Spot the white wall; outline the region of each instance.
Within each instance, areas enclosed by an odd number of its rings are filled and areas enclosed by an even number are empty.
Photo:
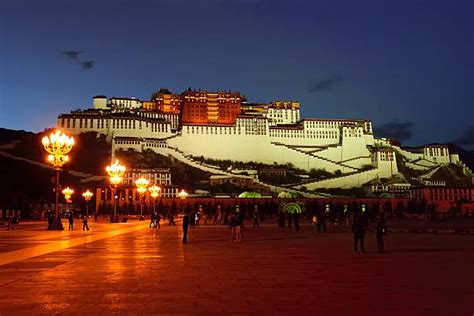
[[[373,180],[378,178],[378,169],[373,169],[371,170],[363,171],[359,173],[338,177],[325,180],[315,181],[316,182],[302,184],[292,188],[299,189],[305,187],[309,190],[313,190],[323,188],[336,188],[349,189],[355,187],[360,187],[365,184]]]

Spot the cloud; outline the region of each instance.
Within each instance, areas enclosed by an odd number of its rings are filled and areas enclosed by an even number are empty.
[[[474,145],[474,125],[471,125],[464,129],[464,130],[461,136],[454,140],[453,143],[454,143],[458,145]]]
[[[71,50],[67,51],[63,51],[62,54],[66,56],[68,58],[73,60],[77,60],[79,59],[79,55],[83,53],[83,51]]]
[[[68,59],[79,65],[84,70],[88,70],[92,69],[95,65],[96,61],[92,60],[87,61],[82,59],[81,57],[84,52],[85,51],[77,50],[70,50],[66,51],[62,51],[61,54],[65,56]]]
[[[377,136],[389,138],[393,138],[401,141],[405,140],[411,137],[413,134],[412,130],[413,124],[412,122],[406,122],[392,121],[387,123],[376,128],[375,132]]]
[[[316,93],[329,90],[334,88],[341,84],[343,80],[342,76],[339,72],[328,77],[314,81],[310,86],[309,88],[309,92]]]
[[[84,70],[88,70],[94,67],[95,63],[95,61],[91,60],[93,61],[89,61],[81,62],[82,68]]]

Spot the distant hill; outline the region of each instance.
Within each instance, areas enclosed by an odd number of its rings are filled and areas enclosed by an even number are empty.
[[[24,136],[33,134],[32,132],[28,132],[23,130],[13,130],[2,128],[0,128],[0,144],[10,143],[10,142],[14,141],[19,140],[24,137]]]
[[[50,130],[38,133],[0,129],[0,173],[4,180],[0,182],[0,209],[17,209],[28,210],[30,205],[34,203],[51,203],[54,199],[52,179],[55,173],[46,160],[47,154],[44,149],[41,142],[42,137],[51,132]],[[81,193],[86,189],[92,189],[98,185],[107,183],[106,177],[92,182],[84,183],[80,181],[86,179],[84,174],[102,176],[106,176],[105,167],[110,164],[111,146],[106,141],[105,136],[95,133],[83,133],[75,137],[75,144],[70,154],[70,162],[64,166],[61,176],[61,184],[71,186],[76,192],[73,196],[73,201],[78,204],[83,204]],[[173,184],[190,189],[200,188],[200,180],[208,179],[208,174],[169,157],[157,154],[151,151],[146,151],[142,153],[131,151],[118,152],[117,156],[126,166],[136,168],[146,168],[169,167],[171,171]]]

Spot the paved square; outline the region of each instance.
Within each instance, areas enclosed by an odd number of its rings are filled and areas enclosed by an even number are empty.
[[[162,226],[158,231],[147,228],[149,223],[109,224],[91,222],[91,232],[74,231],[52,232],[40,230],[42,224],[23,225],[17,230],[0,232],[0,281],[0,315],[104,315],[185,314],[216,315],[220,314],[267,315],[472,315],[474,311],[474,235],[446,235],[390,234],[386,240],[387,254],[375,254],[375,237],[372,232],[367,238],[369,254],[353,254],[351,234],[345,233],[316,234],[309,226],[303,226],[301,232],[269,225],[256,229],[247,226],[244,232],[244,242],[240,244],[230,243],[228,228],[220,226],[202,226],[189,232],[189,244],[182,244],[180,223],[175,227]],[[13,262],[6,262],[13,256]]]

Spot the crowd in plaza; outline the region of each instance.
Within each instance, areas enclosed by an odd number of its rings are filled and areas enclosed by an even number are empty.
[[[385,214],[375,209],[370,210],[365,204],[344,205],[340,208],[328,203],[323,205],[313,205],[309,208],[303,207],[300,211],[292,212],[286,211],[284,207],[270,208],[265,208],[257,204],[252,205],[246,204],[242,206],[238,204],[228,207],[218,204],[213,208],[206,208],[202,205],[198,205],[194,208],[190,207],[184,207],[182,220],[183,234],[183,243],[188,243],[188,229],[196,229],[202,220],[205,224],[228,226],[231,232],[231,242],[243,242],[242,236],[245,220],[250,221],[253,228],[260,228],[260,222],[275,222],[281,228],[295,228],[296,232],[300,230],[300,219],[311,220],[315,232],[321,233],[343,231],[351,231],[354,236],[354,253],[365,252],[365,236],[371,225],[375,229],[378,249],[380,253],[384,251],[384,236],[387,230],[385,224]],[[161,214],[156,211],[151,214],[149,227],[155,229],[160,228],[160,219],[168,220],[168,226],[175,225],[174,218],[174,213]]]
[[[354,234],[354,252],[366,252],[364,245],[366,233],[372,225],[376,233],[378,252],[384,252],[384,245],[383,240],[386,233],[385,220],[385,212],[376,205],[370,207],[366,204],[353,202],[349,204],[327,203],[320,203],[316,201],[310,201],[305,204],[293,201],[283,201],[279,203],[268,202],[259,204],[250,202],[227,204],[222,203],[210,204],[181,204],[183,235],[183,242],[187,243],[187,236],[188,228],[197,229],[202,221],[206,225],[224,225],[230,228],[232,242],[243,242],[242,233],[245,221],[251,221],[253,228],[259,228],[262,222],[276,223],[279,228],[287,227],[300,231],[300,221],[311,222],[314,227],[314,231],[319,233],[349,231]],[[176,226],[175,219],[177,215],[172,208],[162,208],[158,207],[155,211],[151,212],[149,228],[159,229],[161,220],[168,221],[168,226]],[[89,231],[89,216],[69,210],[63,215],[67,220],[69,231],[74,230],[74,220],[82,221],[82,231]],[[48,223],[48,229],[52,229],[55,219],[53,211],[47,211],[45,215]],[[19,223],[17,218],[9,216],[6,222],[8,230],[13,229],[14,224]],[[120,214],[120,222],[126,222],[127,214]],[[285,208],[288,204],[293,204],[297,207],[292,210]],[[97,220],[97,213],[94,213],[94,219]],[[145,219],[142,215],[139,219]]]

